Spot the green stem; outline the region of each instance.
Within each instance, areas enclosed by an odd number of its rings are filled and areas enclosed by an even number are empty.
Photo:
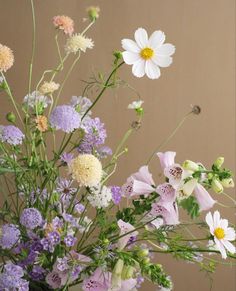
[[[30,64],[29,69],[29,79],[28,92],[30,95],[31,90],[32,78],[33,64],[35,52],[35,43],[36,27],[35,16],[34,1],[32,0],[30,0],[31,4],[32,18],[33,30],[32,47],[32,52]]]
[[[149,164],[156,153],[156,152],[166,145],[174,136],[180,128],[181,128],[185,121],[193,112],[192,111],[188,113],[187,113],[177,125],[175,128],[168,137],[161,142],[155,149],[147,160],[146,163],[147,166]]]

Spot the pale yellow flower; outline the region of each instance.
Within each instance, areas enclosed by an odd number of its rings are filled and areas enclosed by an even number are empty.
[[[67,41],[65,47],[65,51],[68,53],[76,53],[80,50],[84,52],[86,52],[86,49],[92,49],[94,45],[94,43],[92,40],[92,39],[86,37],[80,34],[74,34],[74,35],[67,39]]]
[[[83,154],[78,156],[69,163],[69,170],[72,175],[73,179],[74,179],[78,182],[80,186],[87,186],[92,187],[97,185],[100,183],[102,176],[102,167],[101,163],[94,155],[88,154]]]
[[[14,56],[12,50],[6,46],[0,44],[0,72],[5,72],[12,67],[12,66],[14,62]]]
[[[61,86],[59,84],[52,81],[50,82],[44,82],[44,84],[39,88],[39,92],[44,95],[48,94],[52,94],[54,91],[59,90],[57,89]]]

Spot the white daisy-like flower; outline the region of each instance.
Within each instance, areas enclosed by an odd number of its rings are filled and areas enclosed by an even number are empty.
[[[209,212],[206,216],[206,222],[210,228],[210,232],[214,238],[214,241],[217,248],[220,252],[222,256],[223,260],[227,258],[227,255],[226,250],[233,254],[236,252],[236,248],[235,247],[230,241],[234,241],[236,237],[235,231],[232,227],[228,227],[228,220],[226,219],[222,219],[221,220],[219,211],[215,211],[213,215]]]
[[[136,41],[129,39],[122,39],[122,46],[125,51],[123,53],[123,58],[125,63],[133,66],[132,69],[133,74],[137,77],[142,77],[146,74],[148,78],[152,79],[156,79],[160,77],[160,67],[168,67],[172,62],[172,56],[175,51],[174,45],[167,43],[164,44],[165,38],[164,32],[160,31],[154,31],[148,39],[148,35],[145,29],[139,27],[135,32],[134,36]]]
[[[139,109],[142,105],[144,102],[145,101],[139,100],[138,101],[134,101],[130,104],[128,105],[128,109]]]

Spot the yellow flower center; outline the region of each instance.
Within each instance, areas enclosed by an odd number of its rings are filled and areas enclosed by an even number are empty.
[[[223,239],[225,237],[225,233],[224,229],[223,229],[219,227],[214,230],[214,234],[217,239]]]
[[[147,47],[143,49],[142,49],[140,53],[140,56],[145,60],[147,60],[153,57],[154,53],[153,49]]]

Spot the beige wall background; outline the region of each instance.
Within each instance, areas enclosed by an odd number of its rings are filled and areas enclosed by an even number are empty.
[[[218,155],[225,156],[226,166],[235,171],[235,0],[124,0],[120,1],[96,0],[44,0],[35,1],[37,22],[37,42],[36,59],[34,67],[34,82],[38,79],[45,69],[54,67],[58,61],[54,40],[54,31],[51,20],[54,15],[63,14],[70,16],[76,21],[76,31],[81,31],[84,26],[82,19],[85,15],[85,8],[91,4],[101,6],[101,16],[95,26],[88,34],[95,42],[95,48],[84,55],[64,89],[61,102],[67,102],[72,95],[81,95],[83,88],[82,79],[88,79],[91,75],[91,70],[109,71],[112,58],[111,54],[114,49],[121,49],[120,40],[124,38],[133,38],[134,30],[139,27],[145,27],[150,33],[160,28],[167,34],[167,41],[177,45],[173,66],[163,70],[160,80],[153,81],[146,78],[138,79],[132,76],[130,67],[124,65],[119,75],[136,89],[145,101],[145,114],[142,127],[128,142],[129,154],[121,159],[114,183],[123,183],[128,175],[137,170],[144,162],[156,146],[171,132],[183,115],[189,111],[191,103],[201,105],[202,111],[201,116],[192,116],[163,150],[176,150],[179,162],[188,159],[200,161],[209,166]],[[15,66],[6,74],[20,103],[27,90],[27,75],[31,44],[31,26],[30,0],[0,0],[0,43],[5,44],[12,48],[15,54]],[[127,88],[107,92],[94,111],[94,115],[100,116],[106,124],[109,136],[108,144],[114,148],[135,117],[130,111],[126,110],[127,104],[136,98],[135,94]],[[172,277],[177,291],[201,291],[210,290],[210,281],[197,266],[177,261],[169,257],[158,256],[156,260],[162,262]],[[212,291],[235,291],[235,268],[221,265],[213,276]],[[4,115],[9,109],[9,102],[1,94],[0,99],[1,110],[0,121],[4,123]],[[160,181],[158,174],[160,171],[158,161],[154,159],[151,166],[156,182]],[[233,211],[220,208],[221,212],[232,221],[235,217]],[[157,290],[151,285],[147,284],[140,290]],[[236,192],[231,191],[231,196]]]

